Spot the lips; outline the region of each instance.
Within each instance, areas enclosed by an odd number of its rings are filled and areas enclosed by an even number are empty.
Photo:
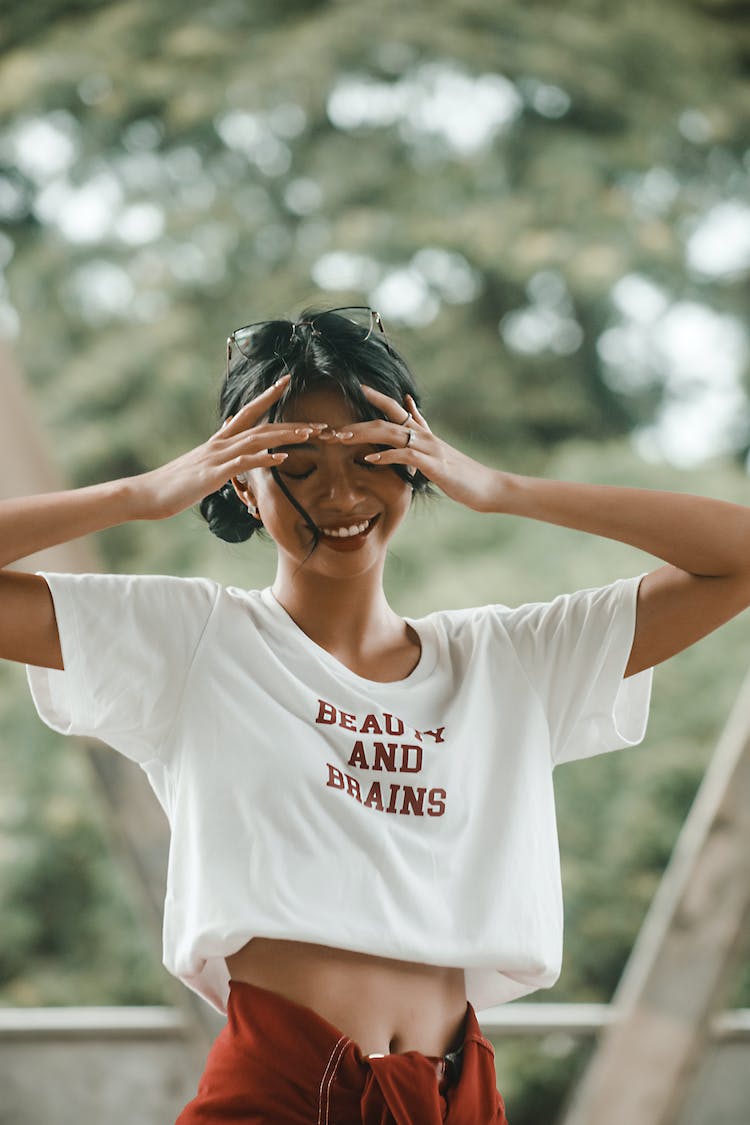
[[[326,534],[325,529],[321,529],[320,543],[334,550],[343,551],[355,550],[362,546],[379,519],[379,514],[369,520],[367,526],[364,530],[353,535],[340,535]],[[365,521],[361,521],[350,523],[350,527],[360,527]],[[329,529],[332,531],[337,529]]]
[[[345,538],[364,533],[369,527],[374,517],[369,517],[360,520],[347,526],[342,526],[329,529],[327,528],[320,528],[322,534],[336,538]]]

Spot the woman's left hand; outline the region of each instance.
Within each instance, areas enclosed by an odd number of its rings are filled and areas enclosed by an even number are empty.
[[[346,442],[363,442],[393,446],[394,448],[366,455],[364,460],[377,465],[389,465],[400,464],[417,469],[449,497],[473,510],[486,512],[496,510],[492,501],[497,497],[500,473],[463,454],[435,435],[418,409],[412,397],[407,394],[405,407],[390,397],[361,383],[362,394],[388,419],[358,423],[347,426],[346,432],[353,434]],[[403,417],[405,408],[411,416],[411,421]],[[409,430],[412,436],[406,445]]]

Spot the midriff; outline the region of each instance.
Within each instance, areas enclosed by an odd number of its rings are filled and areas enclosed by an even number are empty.
[[[427,965],[368,955],[316,944],[258,937],[225,959],[231,978],[276,992],[297,1003],[309,1007],[357,1043],[364,1055],[398,1053],[414,1050],[438,1058],[462,1045],[467,1002],[463,969]]]

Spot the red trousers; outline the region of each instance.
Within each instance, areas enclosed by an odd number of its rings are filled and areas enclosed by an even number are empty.
[[[210,1050],[196,1096],[180,1114],[175,1125],[444,1125],[507,1125],[503,1100],[497,1089],[493,1046],[481,1033],[473,1007],[468,1001],[463,1046],[442,1059],[415,1051],[371,1057],[363,1055],[358,1044],[311,1009],[269,990],[234,980],[230,982],[228,1020]]]

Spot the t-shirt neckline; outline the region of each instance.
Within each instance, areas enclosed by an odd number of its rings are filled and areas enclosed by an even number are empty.
[[[418,635],[421,643],[421,654],[416,666],[407,677],[392,681],[377,681],[368,679],[357,674],[307,635],[297,624],[275,597],[269,585],[260,591],[261,598],[276,620],[290,637],[294,637],[297,643],[322,662],[332,668],[342,677],[373,690],[382,689],[394,690],[410,688],[430,675],[436,665],[438,656],[438,637],[434,622],[428,617],[417,619],[403,617],[404,621],[412,627]]]

